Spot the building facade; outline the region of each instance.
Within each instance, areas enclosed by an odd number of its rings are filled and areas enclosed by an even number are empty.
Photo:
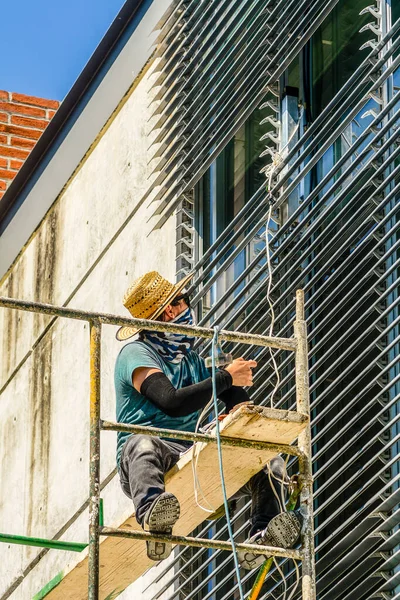
[[[291,337],[296,289],[304,288],[309,337],[314,466],[314,498],[318,600],[370,600],[400,598],[399,469],[400,396],[399,335],[399,170],[400,2],[385,0],[243,1],[155,0],[151,2],[127,2],[74,91],[67,97],[42,137],[2,199],[0,295],[120,314],[122,294],[133,278],[155,268],[171,280],[195,269],[191,295],[200,325]],[[0,503],[0,521],[10,533],[84,541],[87,535],[88,399],[87,329],[81,324],[0,310],[2,338],[0,425],[3,442],[1,479],[9,491]],[[171,557],[121,593],[123,599],[236,600],[239,596],[231,555],[204,549],[178,548]],[[0,599],[29,599],[76,559],[56,552],[11,545],[3,551]],[[255,402],[291,410],[295,403],[293,360],[288,353],[225,345],[226,350],[259,361],[250,395]],[[106,522],[118,522],[132,508],[120,491],[115,473],[113,434],[105,434],[102,443],[102,483]],[[265,582],[260,599],[301,598],[293,562],[282,560]],[[114,419],[112,369],[119,346],[110,327],[105,333],[103,350],[102,417]],[[249,504],[241,499],[232,520],[236,539],[243,542],[248,532]],[[205,521],[195,534],[227,540],[226,520]],[[257,574],[243,571],[242,587],[248,593]],[[210,347],[202,343],[197,350],[207,357]]]

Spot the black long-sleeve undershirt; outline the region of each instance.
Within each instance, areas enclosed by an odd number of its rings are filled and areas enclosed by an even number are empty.
[[[212,394],[212,379],[211,377],[201,382],[184,387],[177,390],[164,373],[153,373],[144,380],[139,391],[168,416],[175,417],[186,416],[205,407],[211,398]],[[247,393],[243,388],[232,385],[232,377],[228,371],[221,369],[216,374],[216,386],[218,398],[224,402],[228,411],[238,403],[248,401],[249,397]]]

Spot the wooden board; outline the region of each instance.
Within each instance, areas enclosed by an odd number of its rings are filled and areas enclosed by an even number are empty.
[[[221,434],[231,437],[287,444],[292,444],[308,424],[308,416],[297,413],[256,406],[241,408],[221,422]],[[100,600],[109,600],[116,597],[127,587],[155,563],[147,558],[144,541],[109,537],[102,539],[100,546]],[[193,449],[190,449],[170,472],[166,474],[166,489],[176,495],[181,505],[181,516],[174,529],[175,535],[188,535],[205,520],[207,514],[196,505],[194,498],[192,468],[191,461]],[[277,453],[271,451],[237,447],[223,446],[223,460],[225,481],[228,495],[232,495],[239,489]],[[201,443],[196,451],[199,455],[198,466],[198,475],[203,490],[208,500],[215,509],[219,508],[223,503],[216,444],[207,444]],[[69,597],[78,600],[87,600],[87,550],[85,558],[75,565],[64,575],[60,583],[46,595],[46,600],[64,600]],[[133,514],[129,519],[118,525],[120,528],[140,529]]]

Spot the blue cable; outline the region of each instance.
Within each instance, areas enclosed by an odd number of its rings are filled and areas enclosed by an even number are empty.
[[[238,559],[232,530],[230,521],[228,501],[223,470],[222,452],[218,414],[218,408],[216,388],[216,377],[215,350],[218,344],[219,326],[214,326],[214,334],[212,342],[212,383],[214,407],[216,418],[216,432],[220,474],[224,503],[225,511],[229,536],[232,546],[237,581],[241,600],[244,600],[244,596],[241,582]]]

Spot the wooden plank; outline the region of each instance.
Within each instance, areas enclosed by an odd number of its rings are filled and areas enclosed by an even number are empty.
[[[256,406],[241,408],[221,422],[221,434],[232,437],[277,443],[292,444],[308,424],[308,416],[297,413]],[[114,598],[155,563],[147,558],[145,544],[143,540],[131,540],[109,537],[102,540],[100,546],[100,599],[104,600]],[[176,466],[166,474],[166,489],[176,495],[181,505],[181,516],[174,529],[176,535],[187,535],[205,520],[207,514],[195,504],[191,461],[193,449],[189,449],[182,457]],[[231,496],[268,462],[276,453],[266,450],[223,446],[224,473],[228,496]],[[203,490],[210,504],[217,510],[223,502],[218,465],[217,446],[213,444],[202,443],[197,445],[196,453],[199,453],[198,476]],[[80,554],[80,562],[71,566],[60,583],[45,596],[48,600],[63,600],[68,597],[77,600],[85,600],[87,596],[87,555],[83,560]],[[115,526],[135,529],[139,527],[133,514],[128,520]]]

